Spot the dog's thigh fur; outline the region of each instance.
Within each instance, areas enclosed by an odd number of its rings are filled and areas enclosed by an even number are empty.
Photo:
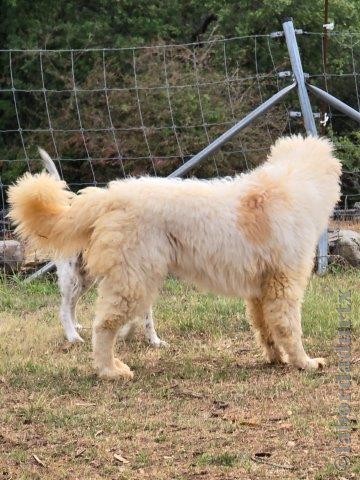
[[[283,355],[279,348],[275,343],[270,330],[269,326],[266,322],[263,312],[262,300],[258,298],[252,298],[245,301],[248,318],[255,332],[257,342],[262,349],[265,359],[270,363],[284,363]]]
[[[302,342],[301,311],[301,306],[305,287],[307,280],[309,268],[305,268],[296,272],[280,272],[271,274],[266,280],[264,284],[264,290],[262,300],[262,305],[264,317],[276,346],[284,351],[286,355],[286,359],[290,364],[302,369],[313,369],[322,368],[325,364],[324,359],[320,358],[311,359],[305,352]]]

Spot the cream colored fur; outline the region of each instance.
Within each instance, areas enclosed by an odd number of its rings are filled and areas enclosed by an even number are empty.
[[[21,237],[59,257],[65,257],[83,251],[90,274],[100,279],[96,318],[93,333],[94,361],[100,375],[107,378],[133,377],[129,367],[113,356],[113,347],[118,329],[128,321],[145,313],[153,302],[166,275],[171,273],[215,293],[245,298],[250,318],[267,359],[272,362],[288,362],[297,367],[306,369],[321,368],[324,364],[323,359],[310,359],[304,351],[301,339],[301,301],[312,267],[316,244],[339,197],[340,164],[332,152],[332,146],[327,139],[284,137],[273,146],[267,162],[248,174],[230,179],[208,181],[144,178],[111,182],[107,189],[86,188],[76,196],[68,192],[65,186],[45,174],[26,175],[9,189],[10,215]]]
[[[76,255],[56,262],[57,278],[61,296],[60,317],[67,340],[72,343],[79,342],[84,342],[78,331],[82,326],[77,322],[75,315],[77,302],[82,294],[95,282],[90,278],[83,266],[82,255]],[[118,337],[124,340],[132,335],[137,323],[143,322],[145,335],[150,345],[157,348],[167,346],[167,343],[160,339],[157,334],[151,308],[143,319],[132,320],[122,326],[118,333]],[[42,163],[47,172],[56,180],[61,181],[61,179],[54,162],[45,150],[38,148]]]

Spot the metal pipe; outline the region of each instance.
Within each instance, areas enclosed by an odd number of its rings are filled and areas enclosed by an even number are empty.
[[[217,150],[228,141],[257,118],[268,110],[282,99],[292,90],[296,87],[296,83],[293,83],[278,92],[237,123],[231,128],[198,153],[168,176],[170,178],[182,176],[192,168]]]
[[[33,280],[54,269],[55,268],[55,264],[54,262],[50,262],[46,264],[41,268],[28,277],[24,280],[24,283],[29,283]]]
[[[307,89],[316,96],[344,114],[358,122],[360,122],[360,113],[356,110],[351,107],[330,94],[315,86],[308,84],[306,84]]]
[[[283,21],[283,28],[292,68],[295,79],[297,83],[299,99],[304,121],[306,132],[310,135],[317,136],[317,131],[312,110],[311,105],[306,87],[304,75],[299,51],[296,38],[295,31],[292,19],[290,18]]]
[[[308,94],[303,70],[294,27],[292,18],[286,18],[283,23],[283,28],[292,68],[293,72],[298,88],[298,94],[306,131],[308,135],[317,136],[317,131],[310,101]],[[326,273],[328,262],[328,234],[327,229],[323,233],[318,244],[318,260],[317,273],[322,276]]]
[[[328,32],[327,25],[329,24],[329,20],[328,16],[329,8],[328,0],[324,0],[324,22],[323,26],[322,49],[322,57],[324,73],[326,79],[327,69],[328,47],[330,37]],[[320,107],[321,112],[320,114],[322,122],[320,122],[320,134],[325,136],[326,132],[326,122],[325,120],[328,109],[327,103],[323,101]]]

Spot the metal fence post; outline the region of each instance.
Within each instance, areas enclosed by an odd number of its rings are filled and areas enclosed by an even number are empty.
[[[311,105],[309,98],[300,56],[294,27],[292,18],[286,18],[283,23],[283,28],[292,68],[298,89],[298,94],[306,131],[308,135],[317,136],[317,131]],[[320,276],[326,273],[328,262],[328,233],[327,230],[321,236],[318,245],[318,263],[317,272]]]
[[[194,156],[174,171],[168,176],[169,178],[180,177],[186,173],[210,155],[217,151],[223,145],[242,130],[253,122],[257,118],[265,113],[287,95],[291,91],[296,87],[296,83],[293,83],[285,87],[270,98],[264,102],[238,122],[232,127]]]

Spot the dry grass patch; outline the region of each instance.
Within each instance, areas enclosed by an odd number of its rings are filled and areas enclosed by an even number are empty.
[[[324,372],[306,373],[287,367],[271,367],[264,365],[246,321],[242,302],[199,293],[170,278],[155,309],[159,332],[170,344],[170,349],[154,350],[147,346],[140,332],[128,343],[118,345],[125,360],[135,371],[135,380],[131,383],[99,381],[91,367],[90,328],[94,297],[93,291],[80,303],[79,316],[85,328],[86,344],[67,349],[57,317],[58,293],[53,281],[42,281],[26,286],[19,281],[0,283],[1,316],[0,325],[0,450],[0,478],[11,480],[46,479],[159,479],[175,480],[200,479],[324,479],[357,478],[360,471],[359,458],[353,454],[351,467],[344,473],[338,472],[333,465],[337,443],[334,426],[337,420],[338,395],[336,379],[336,340],[338,291],[350,288],[352,292],[353,342],[352,346],[354,399],[352,418],[358,409],[355,391],[359,376],[360,344],[358,340],[360,309],[360,276],[358,272],[338,272],[323,278],[313,278],[308,289],[304,309],[305,346],[311,355],[327,355],[330,365]],[[358,452],[359,443],[355,430],[352,439],[354,452]]]

